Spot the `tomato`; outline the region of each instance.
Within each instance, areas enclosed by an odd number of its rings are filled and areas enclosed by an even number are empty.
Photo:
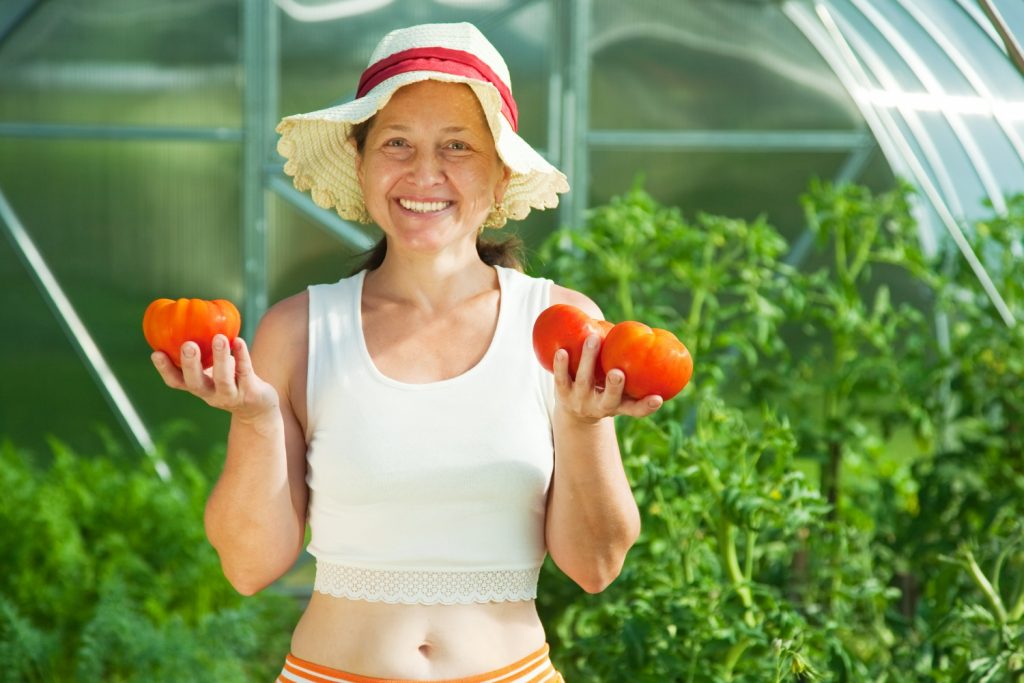
[[[692,358],[686,346],[672,333],[663,329],[653,329],[642,323],[633,320],[617,323],[607,334],[602,345],[601,358],[603,367],[610,370],[617,368],[625,373],[624,393],[635,400],[651,395],[659,395],[665,402],[678,394],[690,380],[693,368]]]
[[[220,299],[216,300],[190,299],[181,298],[176,300],[161,298],[150,303],[143,316],[143,332],[146,340],[154,350],[166,353],[174,364],[180,368],[180,346],[188,340],[198,344],[201,354],[203,368],[212,367],[212,339],[217,334],[224,334],[232,343],[240,331],[240,313],[230,301]]]
[[[569,355],[569,376],[575,379],[582,355],[584,344],[588,336],[595,334],[602,339],[613,326],[610,322],[592,318],[576,306],[565,304],[556,304],[547,308],[538,316],[533,328],[533,345],[538,360],[546,370],[553,373],[553,360],[557,349],[566,349]],[[595,385],[600,386],[604,384],[605,374],[598,355],[595,364]]]

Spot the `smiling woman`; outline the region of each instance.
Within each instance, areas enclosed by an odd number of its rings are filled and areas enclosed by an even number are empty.
[[[613,416],[647,416],[661,407],[661,397],[625,397],[623,370],[609,367],[603,387],[595,381],[598,354],[595,336],[570,378],[566,351],[554,349],[550,373],[534,358],[531,331],[538,314],[552,304],[573,304],[600,321],[601,310],[584,294],[524,274],[508,253],[480,242],[481,231],[558,204],[558,193],[569,190],[565,178],[516,133],[518,113],[504,60],[476,28],[466,23],[416,26],[387,34],[375,51],[353,101],[328,110],[285,117],[278,148],[297,187],[348,219],[377,223],[384,237],[364,267],[335,283],[316,285],[271,307],[257,328],[251,356],[244,341],[215,340],[213,368],[204,372],[191,342],[183,345],[181,371],[161,352],[153,358],[166,383],[232,413],[227,462],[206,507],[206,529],[228,579],[242,593],[257,593],[290,569],[302,549],[307,522],[312,532],[307,550],[318,560],[313,595],[296,628],[280,681],[399,681],[558,681],[535,604],[539,572],[546,555],[586,592],[599,592],[614,580],[639,532],[639,515],[620,458]]]

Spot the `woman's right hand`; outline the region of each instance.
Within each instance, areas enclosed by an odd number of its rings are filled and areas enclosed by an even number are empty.
[[[228,411],[236,418],[246,422],[254,422],[279,412],[279,398],[275,387],[255,374],[247,345],[241,337],[237,337],[234,342],[233,355],[229,350],[229,343],[226,336],[218,334],[213,339],[213,366],[205,371],[202,366],[198,345],[193,342],[185,342],[180,349],[181,368],[176,367],[165,353],[160,351],[154,352],[151,357],[154,365],[167,386],[194,394],[211,406]]]

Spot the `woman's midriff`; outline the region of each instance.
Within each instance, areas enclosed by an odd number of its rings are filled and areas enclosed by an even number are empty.
[[[351,600],[314,592],[307,608],[293,634],[291,650],[296,657],[329,667],[369,677],[424,680],[466,677],[498,669],[539,649],[545,643],[545,634],[533,601],[526,601],[457,605],[411,605]]]

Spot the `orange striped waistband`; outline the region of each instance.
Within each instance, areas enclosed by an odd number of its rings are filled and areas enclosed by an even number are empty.
[[[286,658],[285,665],[276,683],[563,683],[563,678],[554,668],[548,656],[549,648],[548,644],[544,644],[540,649],[512,664],[490,672],[463,678],[426,681],[419,681],[408,679],[376,678],[346,672],[303,660],[289,653]]]

